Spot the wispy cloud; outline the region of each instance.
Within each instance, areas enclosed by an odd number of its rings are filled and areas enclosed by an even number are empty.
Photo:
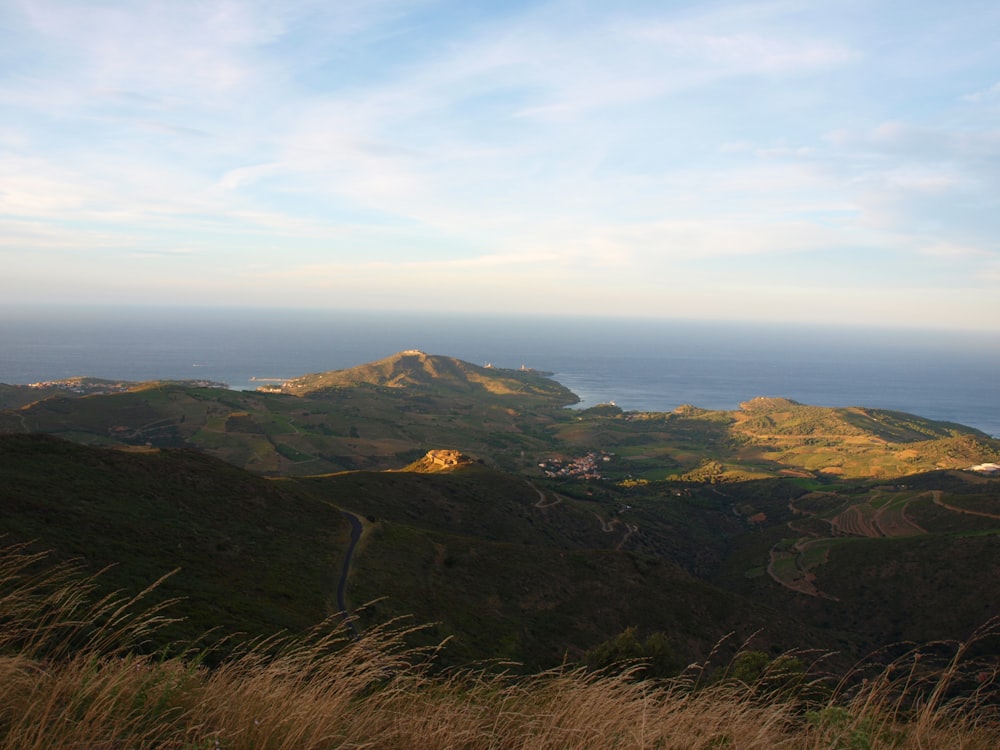
[[[951,242],[939,242],[920,247],[919,252],[924,255],[960,261],[967,258],[996,258],[998,263],[1000,261],[995,250],[992,252],[985,248]],[[990,262],[990,266],[995,265]]]
[[[979,91],[963,95],[962,100],[978,104],[986,102],[1000,101],[1000,81],[987,88]]]
[[[900,282],[891,268],[905,257],[910,277],[973,286],[997,258],[1000,134],[992,115],[1000,84],[981,53],[985,30],[966,21],[983,8],[926,4],[904,18],[885,0],[863,4],[762,2],[578,4],[567,0],[449,6],[427,0],[132,2],[82,4],[61,0],[17,0],[0,7],[8,47],[0,53],[0,220],[7,232],[2,242],[20,273],[39,276],[51,257],[74,246],[86,249],[96,278],[135,275],[145,288],[181,284],[185,267],[200,286],[238,297],[241,285],[278,284],[283,301],[297,303],[296,286],[347,291],[347,278],[369,299],[409,298],[408,283],[431,284],[439,298],[474,308],[481,299],[506,304],[504,286],[529,287],[562,308],[591,309],[588,290],[615,287],[606,304],[646,311],[679,311],[681,294],[658,295],[656,289],[681,277],[691,286],[689,305],[718,285],[733,289],[840,277],[830,257],[866,259],[866,283],[895,288]],[[922,60],[912,39],[933,47],[935,60]]]
[[[260,69],[247,52],[253,48],[276,39],[284,32],[284,25],[276,17],[253,14],[249,6],[232,2],[191,3],[183,2],[166,4],[147,2],[128,4],[85,5],[47,0],[33,0],[17,4],[31,31],[75,68],[74,75],[91,82],[95,90],[113,89],[137,92],[173,92],[198,90],[208,94],[217,94],[246,84]]]
[[[0,247],[11,253],[7,258],[7,271],[11,272],[24,261],[25,257],[38,256],[42,261],[39,265],[40,270],[57,273],[59,269],[50,265],[48,251],[58,251],[58,257],[64,257],[67,251],[80,255],[89,253],[134,247],[138,237],[126,235],[119,231],[100,231],[26,220],[13,220],[0,218]]]
[[[623,31],[632,39],[657,45],[663,57],[700,67],[706,75],[719,76],[769,75],[773,74],[804,75],[819,68],[834,67],[859,61],[862,55],[846,46],[823,38],[741,31],[734,29],[720,33],[712,28],[714,19],[698,22],[660,23],[638,25]]]

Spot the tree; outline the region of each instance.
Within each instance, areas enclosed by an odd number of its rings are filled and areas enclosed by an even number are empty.
[[[597,670],[612,668],[636,668],[637,677],[666,677],[676,675],[679,666],[668,636],[662,632],[655,632],[640,641],[635,627],[628,627],[616,636],[587,651],[584,657],[584,663],[588,669]]]

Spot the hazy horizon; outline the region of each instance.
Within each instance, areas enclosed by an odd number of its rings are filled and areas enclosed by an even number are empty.
[[[940,344],[955,343],[965,340],[1000,344],[1000,327],[984,320],[979,327],[949,325],[947,321],[853,322],[800,320],[790,317],[775,319],[691,317],[680,315],[637,314],[629,311],[589,312],[539,312],[516,307],[506,310],[451,310],[443,308],[408,309],[361,307],[273,305],[139,302],[126,303],[90,302],[18,302],[0,301],[0,319],[33,319],[67,320],[78,323],[93,315],[105,320],[107,315],[158,314],[184,317],[201,315],[240,316],[246,313],[257,315],[266,313],[299,318],[335,315],[355,315],[400,320],[408,316],[444,319],[507,321],[528,325],[564,321],[575,325],[588,322],[615,324],[686,325],[713,327],[717,330],[746,328],[750,329],[798,331],[805,334],[835,333],[860,336],[864,339],[886,341],[881,337],[898,335],[902,340],[918,341],[927,336],[935,337]]]
[[[1000,75],[996,67],[1000,5],[979,1],[898,3],[886,0],[791,3],[718,1],[667,3],[637,0],[609,5],[550,0],[498,3],[410,0],[192,2],[19,0],[0,5],[0,248],[7,303],[138,303],[577,315],[996,330],[1000,312],[1000,173],[992,167],[1000,153]]]

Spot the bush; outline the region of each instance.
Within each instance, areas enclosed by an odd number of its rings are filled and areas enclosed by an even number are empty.
[[[607,670],[611,668],[622,668],[634,673],[636,677],[651,678],[659,678],[675,676],[680,668],[667,634],[660,632],[654,632],[640,642],[635,627],[629,627],[617,636],[587,651],[584,658],[584,663],[589,670]]]

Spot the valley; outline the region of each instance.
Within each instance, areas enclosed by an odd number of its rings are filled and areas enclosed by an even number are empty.
[[[1000,443],[975,429],[872,408],[827,409],[775,398],[753,398],[731,413],[686,406],[669,413],[625,412],[612,405],[575,409],[576,396],[541,372],[479,366],[411,350],[359,368],[300,377],[256,392],[236,392],[195,382],[143,383],[100,393],[50,392],[32,402],[16,385],[0,389],[0,531],[5,538],[104,570],[107,586],[135,592],[175,569],[152,596],[183,599],[184,619],[166,633],[213,643],[212,629],[261,635],[300,630],[348,609],[361,632],[402,618],[419,626],[408,636],[417,647],[442,643],[442,665],[499,660],[533,670],[584,660],[589,652],[628,630],[668,640],[679,665],[750,642],[771,654],[802,647],[835,651],[842,666],[893,641],[964,638],[1000,612],[993,582],[1000,573],[1000,480],[967,469],[1000,459]]]

